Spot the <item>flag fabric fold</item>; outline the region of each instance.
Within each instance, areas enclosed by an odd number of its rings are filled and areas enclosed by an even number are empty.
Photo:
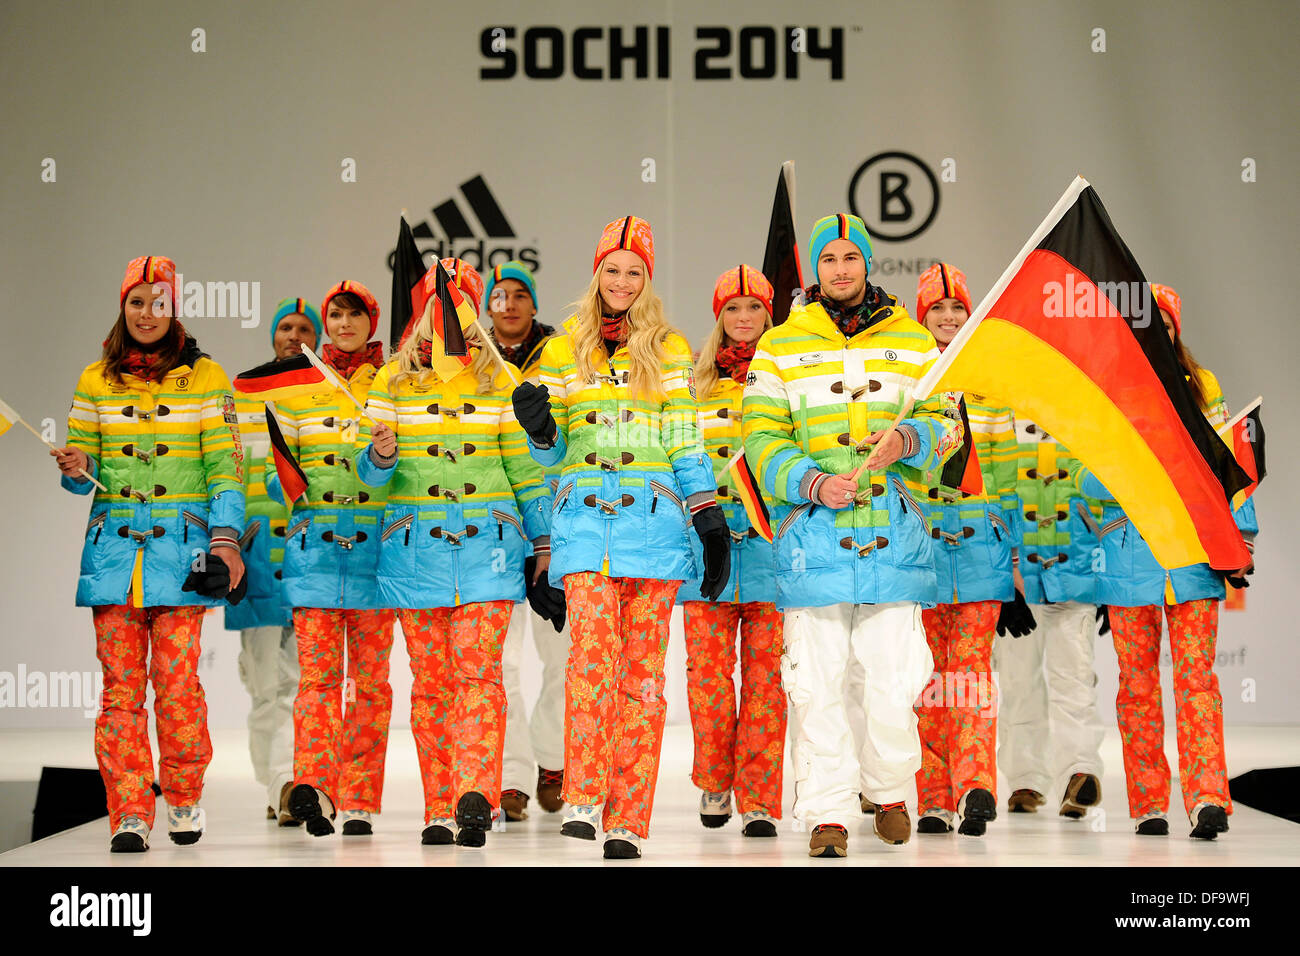
[[[19,419],[18,413],[10,406],[2,400],[0,400],[0,436],[8,431]]]
[[[1264,430],[1260,416],[1262,397],[1258,397],[1219,430],[1231,449],[1235,459],[1251,481],[1233,498],[1233,509],[1239,508],[1253,493],[1266,475]]]
[[[802,291],[803,283],[794,218],[794,163],[789,160],[782,165],[774,198],[762,266],[762,271],[774,289],[772,317],[773,325],[781,325],[788,316],[794,297]]]
[[[981,495],[984,490],[983,478],[963,396],[958,399],[958,408],[963,431],[962,445],[957,449],[944,465],[939,482],[944,486],[953,488],[971,495]]]
[[[285,442],[272,405],[268,403],[265,407],[267,428],[274,462],[286,505],[291,506],[306,493],[308,483],[306,475]]]
[[[752,527],[769,543],[773,541],[773,533],[768,509],[762,497],[758,481],[747,463],[743,449],[730,459],[724,470],[730,477],[729,481],[734,493],[741,501],[749,518]]]
[[[918,398],[946,389],[979,393],[1044,426],[1103,482],[1147,541],[1156,559],[1167,568],[1203,563],[1225,570],[1244,567],[1250,559],[1228,503],[1250,480],[1198,408],[1155,307],[1146,278],[1116,230],[1095,191],[1080,176],[1072,184],[915,391]]]
[[[409,334],[413,325],[422,312],[416,305],[419,289],[426,271],[422,257],[407,220],[402,216],[400,221],[399,234],[394,254],[390,307],[390,350],[396,350]]]
[[[304,353],[287,359],[268,362],[247,371],[237,374],[232,384],[235,392],[272,401],[287,399],[316,391],[326,380],[325,374]]]
[[[477,314],[473,305],[453,282],[445,266],[440,259],[425,274],[420,285],[412,296],[417,315],[423,315],[427,308],[432,308],[433,347],[431,351],[431,367],[443,382],[449,381],[472,363],[464,336],[464,330],[477,322]],[[446,321],[444,317],[455,317],[455,321]]]

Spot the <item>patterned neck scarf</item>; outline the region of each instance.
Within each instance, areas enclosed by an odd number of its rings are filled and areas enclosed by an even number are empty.
[[[755,353],[756,342],[740,344],[734,344],[720,348],[716,355],[716,364],[722,374],[730,377],[738,383],[744,384],[750,363]]]
[[[819,302],[840,331],[849,339],[871,325],[871,314],[891,303],[881,288],[872,286],[868,281],[863,301],[858,306],[847,306],[834,301],[823,293],[819,285],[815,285],[808,290],[809,301]]]
[[[420,342],[417,348],[417,352],[419,363],[422,368],[432,368],[433,341],[427,339]],[[479,350],[477,346],[469,345],[467,354],[471,361],[477,356]]]
[[[353,374],[366,363],[380,369],[384,363],[383,344],[379,341],[372,341],[353,353],[346,352],[331,343],[327,343],[322,350],[322,359],[346,381],[350,381]]]
[[[193,351],[197,351],[197,344],[187,334],[182,324],[173,318],[168,332],[154,343],[143,345],[135,341],[128,333],[127,338],[129,343],[123,360],[122,371],[137,377],[147,382],[160,381],[174,368],[185,363],[191,349],[183,346],[195,345]],[[163,368],[158,353],[173,343],[180,343],[183,347],[182,353],[176,364]],[[108,340],[103,344],[107,346]]]
[[[626,343],[626,312],[616,314],[602,313],[601,324],[601,332],[607,352],[611,357],[621,344]]]
[[[520,369],[524,368],[523,364],[542,340],[549,336],[554,334],[554,329],[534,320],[532,328],[529,333],[519,345],[513,346],[502,345],[497,338],[494,331],[490,332],[499,349],[506,360]]]

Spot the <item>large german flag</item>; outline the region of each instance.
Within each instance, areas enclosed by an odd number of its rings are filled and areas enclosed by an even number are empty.
[[[1240,569],[1250,559],[1228,503],[1250,481],[1197,406],[1155,308],[1146,279],[1091,186],[1077,178],[915,391],[919,399],[944,389],[977,392],[1034,420],[1065,444],[1104,483],[1145,538],[1158,562],[1168,568],[1206,562],[1217,569]]]

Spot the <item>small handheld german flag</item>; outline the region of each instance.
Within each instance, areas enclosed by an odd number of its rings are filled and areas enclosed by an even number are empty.
[[[303,470],[289,449],[284,439],[272,405],[265,404],[267,429],[271,444],[276,470],[285,499],[285,503],[291,507],[307,491],[307,479]]]
[[[962,445],[953,454],[943,467],[941,478],[942,485],[973,495],[983,494],[984,484],[963,395],[958,401],[958,405],[963,433]]]
[[[1260,414],[1263,397],[1257,397],[1219,431],[1233,452],[1234,457],[1250,479],[1250,483],[1234,497],[1232,503],[1234,510],[1240,507],[1254,492],[1266,474],[1265,460],[1264,431]]]
[[[748,465],[742,449],[729,460],[724,471],[729,474],[736,496],[740,498],[752,526],[769,543],[773,541],[773,533],[770,520],[770,515],[761,494],[758,482]]]
[[[316,391],[326,380],[325,376],[309,359],[304,353],[287,359],[272,361],[238,374],[232,383],[234,390],[243,394],[273,401],[286,399]]]

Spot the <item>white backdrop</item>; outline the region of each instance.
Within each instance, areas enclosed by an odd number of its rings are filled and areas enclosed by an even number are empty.
[[[542,14],[531,4],[362,4],[16,3],[0,7],[0,96],[5,124],[0,172],[6,218],[0,267],[8,297],[0,362],[0,395],[32,421],[55,420],[60,442],[76,374],[98,354],[126,260],[141,253],[173,256],[188,281],[259,283],[261,326],[244,329],[239,316],[186,319],[204,347],[231,373],[268,358],[268,318],[282,296],[319,297],[344,276],[370,285],[387,313],[390,251],[400,209],[444,241],[453,202],[473,235],[451,245],[534,256],[543,320],[556,323],[589,278],[592,251],[604,222],[631,212],[653,222],[657,253],[655,281],[675,322],[698,344],[713,321],[709,306],[714,277],[740,260],[759,265],[778,164],[796,160],[798,229],[847,205],[850,180],[870,156],[900,150],[942,175],[937,216],[915,239],[876,243],[876,281],[911,305],[917,268],[938,257],[964,268],[977,298],[991,285],[1076,172],[1092,181],[1147,274],[1182,293],[1186,341],[1217,374],[1233,408],[1264,392],[1272,477],[1257,494],[1262,530],[1247,611],[1222,616],[1220,671],[1229,723],[1300,721],[1290,593],[1297,525],[1283,488],[1296,463],[1293,293],[1297,203],[1289,165],[1296,149],[1295,9],[1288,3],[807,2],[730,4],[573,2]],[[0,554],[0,673],[97,671],[88,612],[72,605],[86,503],[59,490],[54,467],[32,436],[16,429],[0,439],[6,546]],[[203,671],[214,726],[241,724],[247,701],[235,675],[236,635],[221,632],[219,615],[206,625]],[[841,29],[842,78],[832,79],[829,59],[802,58],[797,79],[784,78],[785,27],[818,27],[815,48]],[[631,43],[636,25],[647,25],[647,78],[609,76],[612,28]],[[79,707],[2,707],[0,728],[88,725]],[[514,79],[480,78],[504,60],[481,53],[484,32],[498,26],[519,67]],[[678,625],[668,667],[673,719],[685,719],[683,653]],[[514,235],[505,237],[461,187],[481,176]],[[562,37],[563,75],[542,80],[525,77],[530,42],[534,72],[553,64],[549,35],[527,28],[554,27]],[[855,195],[870,223],[892,230],[878,215],[879,175],[867,172]],[[409,680],[400,639],[394,653],[395,724],[404,723]],[[1100,693],[1108,722],[1115,689],[1113,651],[1099,642]],[[767,28],[776,39],[776,78],[741,78],[741,39],[749,72],[764,72]],[[722,42],[696,30],[722,26],[732,44],[727,57],[697,58]],[[919,211],[931,202],[915,169],[907,197]],[[575,76],[574,36],[587,64],[602,79]],[[731,68],[731,79],[697,79],[697,66]],[[536,687],[536,660],[528,649],[524,681]],[[1254,160],[1258,181],[1243,182],[1245,159]],[[667,28],[667,58],[658,57],[660,28]]]

